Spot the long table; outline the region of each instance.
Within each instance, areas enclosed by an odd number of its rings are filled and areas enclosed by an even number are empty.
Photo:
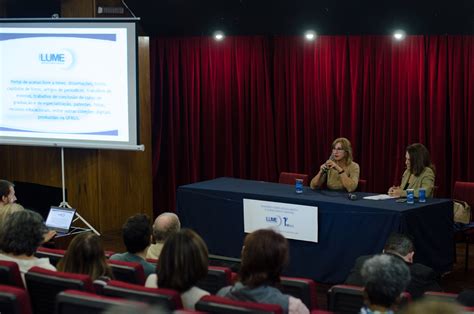
[[[296,194],[293,185],[281,184],[224,177],[212,180],[181,186],[177,190],[177,211],[183,226],[194,230],[202,236],[212,254],[233,257],[240,257],[243,240],[245,236],[243,218],[243,198],[313,206],[318,206],[319,238],[318,243],[290,240],[290,263],[286,269],[285,275],[311,278],[319,282],[328,283],[336,283],[343,282],[351,269],[356,258],[361,255],[380,253],[389,234],[393,232],[407,233],[413,237],[416,250],[415,261],[429,266],[441,273],[452,269],[454,256],[452,200],[446,199],[428,199],[426,203],[418,203],[412,204],[398,203],[393,199],[380,201],[366,200],[361,198],[369,193],[357,193],[358,200],[349,200],[346,193],[335,191],[320,190],[314,191],[305,186],[302,194]]]

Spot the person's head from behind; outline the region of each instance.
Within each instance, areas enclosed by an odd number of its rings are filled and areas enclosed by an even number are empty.
[[[411,278],[408,266],[399,258],[384,254],[376,255],[366,261],[363,265],[361,273],[364,282],[366,302],[367,300],[370,308],[376,306],[391,309],[397,302],[401,294],[406,288]]]
[[[407,235],[396,233],[392,233],[387,240],[384,247],[384,253],[395,254],[403,258],[407,262],[412,263],[415,251],[413,243],[411,239]]]
[[[143,214],[136,214],[127,219],[126,223],[123,225],[122,230],[123,241],[128,252],[134,254],[144,251],[150,244],[151,240],[151,227],[150,220],[147,215]]]
[[[0,227],[9,215],[10,216],[12,213],[24,210],[24,207],[19,204],[15,203],[10,203],[3,206],[0,212]]]
[[[244,241],[244,245],[242,251],[242,258],[240,272],[240,281],[245,285],[251,287],[257,287],[264,284],[273,286],[280,282],[280,276],[289,259],[289,248],[288,241],[280,234],[270,229],[260,229],[247,235]]]
[[[353,158],[352,153],[352,149],[350,141],[346,138],[342,137],[334,140],[332,144],[332,155],[335,161],[343,161],[348,165],[351,163]]]
[[[0,250],[5,253],[17,256],[23,255],[32,256],[43,241],[44,234],[48,231],[44,224],[43,219],[38,213],[28,210],[20,210],[9,215],[5,220],[0,231]]]
[[[156,242],[163,242],[172,234],[180,230],[181,226],[180,221],[177,215],[170,212],[166,212],[159,215],[155,220],[153,227],[153,236]]]
[[[200,236],[195,232],[189,229],[183,229],[171,235],[165,242],[158,261],[157,266],[158,287],[173,289],[182,292],[189,290],[193,286],[201,279],[207,275],[208,269],[208,250],[206,245]]]
[[[419,143],[415,143],[408,146],[406,150],[405,159],[405,163],[407,168],[410,172],[416,176],[418,176],[424,171],[425,167],[429,167],[433,168],[431,160],[429,151],[427,149],[423,144]]]
[[[404,310],[399,313],[406,314],[459,314],[466,313],[460,305],[454,302],[440,301],[436,300],[432,300],[425,298],[409,304],[408,304]]]
[[[57,266],[58,270],[71,273],[86,274],[90,276],[92,280],[95,280],[102,276],[112,277],[112,272],[107,263],[101,239],[95,234],[91,232],[81,233],[74,238],[69,245],[65,255],[59,262]]]
[[[0,180],[0,206],[2,206],[10,203],[14,203],[17,199],[15,195],[14,184],[6,180]]]

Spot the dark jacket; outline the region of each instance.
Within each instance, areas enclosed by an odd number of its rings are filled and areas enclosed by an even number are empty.
[[[431,268],[422,264],[405,262],[409,268],[411,276],[411,279],[406,291],[409,292],[414,299],[421,297],[425,291],[443,291],[438,283],[439,277],[435,271]],[[361,274],[363,263],[374,255],[365,255],[357,258],[355,264],[347,278],[345,284],[361,286],[365,286]],[[389,254],[400,258],[400,256],[393,254]]]

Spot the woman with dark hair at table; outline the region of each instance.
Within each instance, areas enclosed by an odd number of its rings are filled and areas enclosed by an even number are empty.
[[[93,281],[100,278],[105,280],[113,278],[113,274],[111,269],[107,262],[107,261],[100,237],[91,232],[86,232],[76,236],[69,245],[65,255],[58,263],[57,268],[60,271],[72,273],[83,274],[89,275]]]
[[[288,241],[280,234],[270,229],[262,229],[253,232],[245,237],[242,253],[241,267],[239,274],[239,280],[236,284],[221,289],[217,295],[236,300],[280,305],[285,313],[295,314],[300,313],[309,313],[307,307],[303,304],[301,300],[282,293],[277,287],[280,282],[280,276],[289,259],[288,254],[289,248]]]
[[[432,197],[433,195],[435,178],[435,168],[431,161],[430,154],[426,147],[420,143],[415,143],[408,146],[406,150],[405,159],[406,169],[403,174],[400,186],[392,186],[388,191],[388,195],[395,197],[406,197],[407,195],[406,189],[413,189],[415,197],[419,197],[419,189],[423,188],[426,192],[426,197]]]
[[[326,181],[328,189],[335,190],[345,190],[349,192],[352,192],[356,190],[358,185],[360,170],[359,165],[352,160],[352,149],[350,141],[346,138],[342,137],[334,140],[332,144],[332,150],[331,157],[324,163],[320,166],[320,170],[311,181],[310,184],[311,189],[315,189],[321,187]]]

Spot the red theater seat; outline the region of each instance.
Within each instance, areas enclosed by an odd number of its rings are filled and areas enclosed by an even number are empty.
[[[280,175],[279,179],[279,183],[286,184],[290,184],[294,185],[296,179],[301,179],[303,180],[303,184],[304,186],[308,186],[308,176],[307,174],[293,173],[285,172],[281,172]]]
[[[58,294],[56,302],[56,314],[100,314],[111,307],[114,306],[124,311],[124,313],[137,313],[144,312],[148,307],[145,303],[137,302],[115,298],[100,296],[95,294],[82,291],[71,290],[67,290]]]
[[[25,288],[18,265],[16,262],[10,261],[4,261],[0,260],[0,284],[6,285],[13,286],[24,289]]]
[[[17,287],[8,286],[4,285],[0,285],[0,313],[19,314],[31,314],[32,312],[30,301],[28,294],[25,290]]]
[[[230,268],[226,267],[212,266],[208,266],[208,273],[206,277],[199,281],[196,285],[200,288],[209,292],[212,294],[216,294],[221,288],[228,286],[232,284],[231,276],[232,272]]]
[[[210,296],[205,296],[200,299],[195,306],[196,310],[211,313],[227,313],[231,314],[236,313],[248,313],[271,314],[283,314],[282,308],[278,305],[272,304],[266,304],[251,302],[239,301],[235,301],[230,299],[217,296],[209,295]]]
[[[316,283],[312,279],[291,277],[281,277],[281,281],[282,291],[286,294],[292,295],[292,296],[301,300],[306,306],[310,310],[314,310],[318,308],[317,300]]]
[[[105,296],[125,298],[127,299],[139,301],[151,304],[155,304],[169,311],[173,311],[177,309],[182,309],[182,303],[180,293],[174,290],[159,288],[150,288],[139,285],[122,282],[120,281],[113,280],[108,282],[106,286],[102,289]]]
[[[25,275],[26,284],[30,297],[33,310],[35,314],[47,314],[54,313],[55,304],[55,300],[58,293],[65,290],[70,289],[80,290],[94,292],[94,290],[91,278],[87,275],[67,273],[48,270],[38,267],[32,267]]]
[[[141,285],[145,285],[145,277],[144,270],[143,266],[139,263],[133,262],[126,262],[114,260],[107,260],[107,261],[112,270],[115,279],[126,282]]]

